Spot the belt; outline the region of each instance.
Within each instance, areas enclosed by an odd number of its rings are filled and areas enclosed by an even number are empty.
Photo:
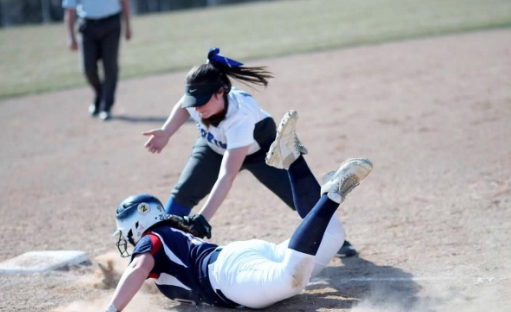
[[[119,17],[120,17],[121,13],[120,12],[112,15],[107,16],[100,18],[95,19],[89,18],[82,18],[89,23],[93,23],[107,21],[105,20],[113,19]]]

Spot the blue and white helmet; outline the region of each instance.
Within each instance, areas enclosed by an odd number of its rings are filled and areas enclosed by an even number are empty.
[[[127,249],[127,242],[130,242],[134,247],[140,239],[145,231],[155,224],[161,221],[164,221],[166,215],[162,203],[155,197],[149,194],[137,194],[129,197],[122,201],[118,207],[116,213],[116,218],[117,228],[113,235],[119,234],[119,239],[117,243],[118,248],[122,256],[125,257],[129,256]]]

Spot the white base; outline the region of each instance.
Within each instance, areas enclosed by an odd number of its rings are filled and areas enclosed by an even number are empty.
[[[67,265],[75,265],[87,261],[87,258],[84,251],[31,251],[33,252],[28,252],[0,263],[0,274],[36,273],[45,272],[61,268]]]

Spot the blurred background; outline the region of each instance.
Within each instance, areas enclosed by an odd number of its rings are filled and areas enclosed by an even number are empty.
[[[64,14],[61,0],[0,0],[0,27],[5,27],[17,25],[45,23],[58,22],[63,20]],[[133,14],[138,15],[157,12],[161,12],[218,6],[220,5],[252,2],[259,1],[273,1],[271,0],[130,0],[130,6]]]
[[[425,37],[509,27],[511,26],[511,0],[432,0],[426,1],[404,0],[329,0],[313,1],[303,0],[259,1],[207,0],[131,0],[133,39],[128,42],[122,40],[120,54],[120,79],[166,73],[185,70],[203,61],[209,48],[215,46],[220,47],[225,55],[246,61],[305,53]],[[0,61],[0,100],[7,98],[85,85],[77,54],[69,52],[61,0],[0,0]]]

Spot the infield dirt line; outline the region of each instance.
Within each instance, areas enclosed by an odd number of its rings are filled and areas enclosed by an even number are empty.
[[[504,277],[500,278],[492,277],[415,277],[411,278],[391,277],[374,278],[368,277],[356,277],[352,278],[339,279],[335,280],[339,283],[368,282],[398,282],[421,281],[454,281],[471,280],[477,283],[486,282],[490,283],[493,282],[498,282],[511,279],[510,277]],[[312,280],[312,282],[316,282],[327,281],[332,280],[329,278],[317,278]]]

